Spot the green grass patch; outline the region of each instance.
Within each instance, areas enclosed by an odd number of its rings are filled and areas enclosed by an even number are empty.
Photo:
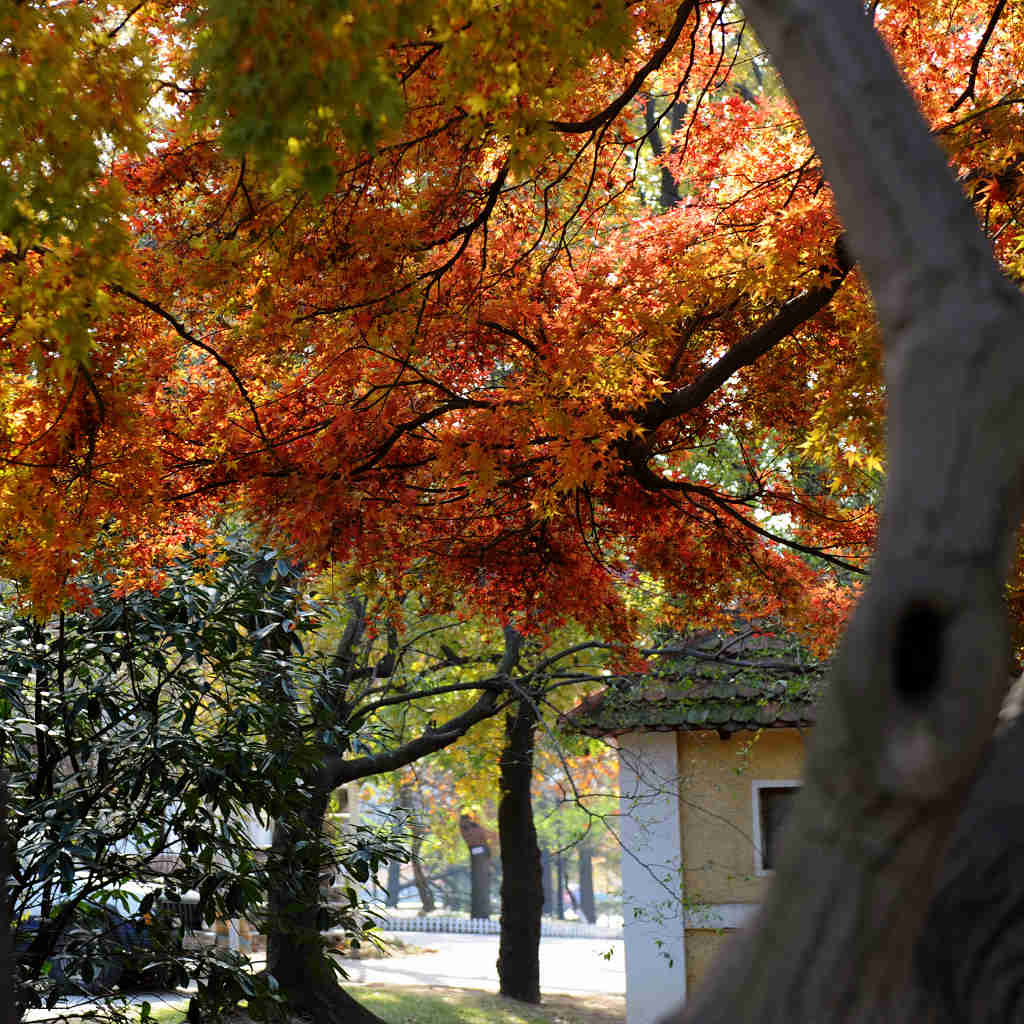
[[[620,997],[572,997],[560,995],[545,996],[541,1006],[536,1007],[477,990],[370,986],[351,989],[353,995],[389,1024],[621,1024],[625,1021],[624,1000]]]
[[[625,1020],[624,998],[611,996],[575,997],[560,995],[545,996],[541,1006],[536,1007],[477,990],[373,985],[351,987],[351,994],[389,1024],[622,1024]],[[152,1019],[159,1024],[181,1024],[184,1019],[183,1009],[153,1006]]]

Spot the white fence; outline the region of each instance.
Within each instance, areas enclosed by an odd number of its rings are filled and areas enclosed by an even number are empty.
[[[498,919],[476,919],[449,916],[395,917],[386,916],[380,919],[378,925],[380,931],[391,932],[431,932],[477,934],[500,934],[500,924]],[[541,935],[547,937],[561,937],[622,939],[622,928],[588,924],[580,922],[555,920],[542,920]]]

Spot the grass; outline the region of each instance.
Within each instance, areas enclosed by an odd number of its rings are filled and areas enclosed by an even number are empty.
[[[389,1024],[622,1024],[625,1019],[623,997],[573,997],[561,995],[544,996],[543,1006],[534,1007],[479,990],[375,985],[351,988],[353,995]],[[153,1019],[161,1024],[181,1024],[185,1016],[181,1009],[153,1007]]]

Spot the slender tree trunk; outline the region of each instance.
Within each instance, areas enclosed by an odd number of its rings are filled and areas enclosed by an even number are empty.
[[[304,814],[296,821],[275,823],[270,859],[272,880],[268,894],[268,919],[266,928],[268,937],[267,972],[275,978],[289,1009],[309,1016],[319,1024],[384,1024],[377,1016],[362,1006],[339,985],[333,968],[325,953],[318,922],[321,903],[320,876],[322,865],[319,858],[320,844],[330,791],[322,788],[314,793]]]
[[[540,853],[544,898],[542,910],[543,914],[550,915],[553,911],[554,906],[553,899],[553,882],[552,871],[553,867],[551,854],[548,848],[542,847]]]
[[[555,904],[557,918],[561,920],[565,919],[565,902],[566,876],[564,858],[564,853],[560,850],[556,855],[555,861],[556,875]]]
[[[399,789],[399,802],[405,811],[412,836],[411,851],[411,862],[415,883],[421,903],[421,914],[427,914],[435,910],[435,901],[429,881],[424,871],[420,856],[425,830],[424,826],[416,810],[412,790],[407,784]]]
[[[521,698],[515,713],[507,715],[505,744],[500,760],[499,836],[502,855],[501,920],[498,967],[501,994],[529,1003],[540,1003],[539,949],[543,901],[543,888],[540,855],[533,815],[531,796],[535,726],[537,719],[534,703]]]
[[[16,998],[16,962],[13,938],[13,925],[9,892],[9,882],[14,864],[14,845],[11,840],[7,814],[9,795],[7,770],[0,771],[0,1024],[17,1024],[21,1017]]]
[[[414,838],[412,854],[412,865],[415,883],[421,904],[421,914],[428,914],[434,911],[436,907],[434,896],[428,879],[424,871],[418,852],[422,842],[422,838]]]
[[[387,875],[387,893],[385,905],[390,908],[397,908],[399,899],[399,892],[401,885],[401,863],[398,861],[389,861]]]
[[[491,869],[491,860],[488,848],[484,846],[474,848],[479,852],[471,852],[470,858],[471,882],[471,915],[472,919],[489,920],[491,912],[490,893]]]
[[[742,7],[771,54],[800,110],[833,189],[852,247],[872,290],[885,340],[889,423],[889,478],[872,579],[834,659],[827,704],[811,742],[804,786],[789,822],[772,886],[752,928],[741,935],[687,1008],[686,1019],[707,1024],[835,1024],[921,1020],[912,990],[911,963],[947,844],[987,743],[1007,680],[1008,646],[1001,596],[1019,521],[1021,468],[1024,463],[1024,299],[995,266],[990,247],[858,0],[746,0]],[[991,1022],[1021,1018],[1024,993],[1018,984],[1012,997],[978,990],[980,1011],[967,1017],[948,1007],[949,1019]]]
[[[596,911],[593,878],[593,851],[589,844],[585,842],[580,844],[578,849],[579,863],[579,904],[581,914],[588,923],[592,924],[596,923]]]

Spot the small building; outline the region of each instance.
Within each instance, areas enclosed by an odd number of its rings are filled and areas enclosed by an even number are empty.
[[[761,629],[744,628],[731,635],[704,633],[683,638],[649,676],[615,678],[605,690],[584,700],[571,714],[572,724],[586,733],[615,738],[620,760],[622,871],[628,1024],[651,1024],[681,1002],[702,977],[728,934],[746,921],[757,906],[773,864],[780,827],[801,777],[806,729],[813,725],[824,672],[791,640]]]

